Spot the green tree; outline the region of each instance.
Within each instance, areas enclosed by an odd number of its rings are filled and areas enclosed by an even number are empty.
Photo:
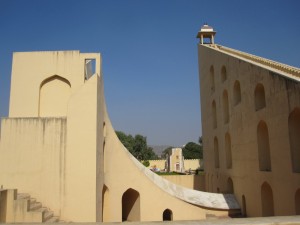
[[[202,146],[193,142],[188,142],[182,150],[183,151],[183,155],[185,159],[197,159],[201,158],[202,160],[203,156],[203,153]]]
[[[123,132],[119,131],[116,131],[116,133],[119,139],[122,143],[128,150],[132,155],[133,153],[134,139],[132,135],[127,135]]]
[[[116,133],[119,139],[122,143],[134,157],[141,161],[146,160],[158,159],[158,157],[154,152],[152,148],[147,146],[147,138],[139,134],[135,135],[135,137],[134,137],[131,135],[127,135],[123,132],[119,131],[116,131]]]
[[[169,152],[173,147],[171,147],[171,146],[163,150],[161,157],[164,159],[166,159],[168,154],[169,154]]]

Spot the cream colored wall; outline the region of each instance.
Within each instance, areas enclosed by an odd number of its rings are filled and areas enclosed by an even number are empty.
[[[199,59],[201,106],[203,138],[207,191],[217,192],[218,188],[222,192],[228,192],[228,177],[233,180],[234,192],[241,206],[243,205],[242,196],[245,197],[246,212],[248,216],[262,216],[261,199],[261,186],[265,181],[271,186],[273,193],[275,215],[295,215],[295,191],[300,188],[300,174],[292,172],[289,142],[288,117],[290,112],[296,107],[300,107],[300,86],[298,82],[286,79],[279,75],[271,72],[254,64],[249,63],[203,45],[198,45]],[[259,170],[257,139],[257,125],[261,120],[265,121],[268,127],[271,161],[272,168],[270,172]],[[255,111],[254,92],[257,83],[263,84],[265,89],[266,107],[260,110]],[[226,169],[225,138],[226,131],[230,134],[232,154],[232,169]],[[229,123],[224,125],[223,103],[222,94],[224,90],[228,90],[229,106]],[[241,93],[241,102],[237,105],[233,105],[233,85],[236,80],[240,81]],[[214,168],[214,136],[218,139],[220,162],[220,168]],[[210,89],[210,65],[214,65],[215,79],[215,92]],[[217,128],[213,129],[212,106],[213,99],[216,103],[217,115]],[[221,68],[224,64],[227,71],[227,81],[221,82]]]
[[[201,159],[185,159],[184,162],[184,167],[187,172],[189,169],[194,170],[199,169],[201,166]]]
[[[103,92],[99,88],[100,76],[94,75],[88,80],[82,88],[75,93],[69,101],[67,119],[68,117],[67,130],[67,152],[65,174],[65,180],[66,182],[64,196],[64,209],[62,212],[62,218],[70,218],[75,222],[82,222],[101,221],[102,202],[103,170],[103,156],[102,152],[103,146],[103,134],[102,130],[103,126],[103,113],[101,116],[99,105],[103,106],[103,102],[99,98],[98,92]]]
[[[103,145],[104,103],[103,86],[100,67],[101,65],[100,54],[88,53],[83,54],[78,51],[70,51],[66,52],[40,52],[14,53],[12,73],[10,107],[9,118],[2,119],[1,126],[0,159],[0,180],[5,188],[16,188],[21,192],[27,192],[36,197],[65,221],[84,222],[91,222],[102,221],[102,202],[103,170]],[[96,58],[96,74],[85,81],[84,69],[85,59]],[[42,106],[41,114],[44,118],[38,116]],[[65,116],[55,118],[51,116]]]
[[[165,168],[165,166],[166,160],[149,160],[150,165],[149,166],[148,168],[153,168],[151,169],[155,168],[159,168],[160,170],[164,170]]]
[[[170,151],[171,155],[169,156],[170,158],[170,171],[183,172],[184,170],[182,163],[182,149],[180,148],[172,148]],[[179,168],[176,168],[176,164],[180,165],[179,166]]]
[[[11,83],[10,100],[9,117],[35,117],[39,116],[39,102],[41,85],[46,79],[56,75],[63,77],[70,82],[71,88],[71,94],[75,93],[77,89],[84,84],[84,71],[85,59],[94,58],[96,59],[96,73],[100,75],[100,55],[95,53],[81,53],[78,51],[57,51],[49,52],[14,52],[13,57]],[[41,114],[45,116],[56,116],[55,112],[50,111],[49,115]],[[61,114],[58,116],[66,116]]]
[[[162,175],[163,178],[175,184],[188,188],[201,191],[205,191],[205,175],[199,174],[201,175]]]
[[[184,167],[186,171],[190,169],[192,170],[196,170],[196,169],[200,168],[201,163],[202,164],[200,159],[184,159]],[[149,168],[153,168],[155,167],[161,169],[159,170],[164,170],[165,168],[166,160],[149,160],[150,166],[149,164]]]
[[[64,169],[65,165],[66,143],[66,137],[67,123],[65,118],[2,118],[1,125],[0,160],[0,181],[4,188],[19,188],[19,192],[24,193],[29,193],[37,198],[58,214],[63,206],[63,198],[65,187],[65,176]]]
[[[180,190],[180,188],[173,186],[166,181],[162,184],[159,177],[140,164],[138,166],[132,156],[119,141],[114,131],[106,114],[105,123],[106,121],[106,130],[107,134],[105,140],[105,145],[104,152],[105,156],[104,181],[108,191],[103,196],[108,196],[103,204],[110,207],[104,208],[103,217],[105,222],[122,222],[122,196],[129,188],[136,190],[140,195],[140,215],[141,221],[161,221],[163,212],[166,208],[172,210],[173,214],[173,220],[194,220],[205,219],[207,214],[213,214],[219,216],[227,216],[229,211],[217,209],[209,209],[188,203],[170,194],[167,190],[170,188],[173,190],[173,188]],[[167,185],[163,190],[156,184],[160,184]],[[153,176],[152,181],[149,176]],[[151,173],[148,177],[147,173]]]
[[[161,221],[164,209],[172,209],[174,220],[186,220],[205,219],[207,214],[213,214],[217,216],[226,216],[230,210],[240,209],[233,196],[227,195],[198,192],[175,185],[161,178],[144,167],[126,150],[117,137],[107,114],[104,98],[100,56],[99,54],[82,54],[74,52],[49,52],[15,53],[13,62],[10,109],[10,118],[2,119],[1,128],[0,155],[0,180],[6,188],[16,188],[21,192],[25,191],[36,197],[53,210],[62,220],[77,222],[93,222],[97,221],[118,222],[122,221],[122,196],[126,190],[134,189],[139,193],[138,200],[134,207],[135,211],[129,217],[134,220],[149,221]],[[54,118],[49,117],[45,118],[38,117],[41,89],[43,94],[43,84],[50,85],[42,101],[47,99],[51,102],[56,98],[69,96],[65,85],[59,81],[70,83],[71,91],[67,106],[66,117]],[[85,59],[96,57],[96,74],[87,80],[84,79],[84,67]],[[58,115],[48,108],[43,115],[48,116]],[[54,87],[61,87],[60,91],[54,92]],[[63,115],[65,111],[58,110],[59,115]]]

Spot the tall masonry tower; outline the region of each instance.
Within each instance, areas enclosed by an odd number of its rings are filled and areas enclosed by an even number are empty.
[[[206,191],[218,193],[233,193],[237,199],[245,216],[300,215],[300,82],[300,69],[213,43],[216,32],[211,26],[204,25],[198,33],[197,38],[201,38],[198,47],[199,73],[201,104],[202,128],[202,135],[203,139],[206,181]],[[209,43],[204,42],[205,37],[209,39]]]

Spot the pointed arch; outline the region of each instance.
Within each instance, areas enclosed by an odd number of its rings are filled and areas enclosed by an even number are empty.
[[[225,135],[225,149],[226,159],[226,163],[227,169],[231,169],[232,167],[232,156],[231,145],[231,141],[230,134],[227,132]]]
[[[227,80],[227,74],[226,67],[224,66],[222,66],[221,71],[221,81],[224,82]]]
[[[242,195],[242,215],[245,217],[247,217],[247,212],[246,203],[246,199],[244,195]]]
[[[216,136],[214,139],[214,156],[215,168],[219,168],[219,155],[218,140]]]
[[[270,152],[269,137],[267,124],[263,121],[260,121],[257,127],[257,139],[258,151],[259,167],[260,171],[271,171],[271,161]]]
[[[109,216],[110,205],[109,204],[109,190],[107,186],[105,185],[103,185],[102,194],[102,221],[104,222],[108,222]]]
[[[213,123],[213,128],[217,128],[217,117],[216,104],[214,100],[213,99],[212,105],[212,109]]]
[[[130,188],[122,194],[122,221],[140,221],[140,196],[139,192],[131,188]]]
[[[223,93],[223,112],[224,124],[227,124],[229,121],[229,105],[228,98],[228,94],[227,90],[224,90]]]
[[[265,90],[263,84],[260,83],[256,85],[254,96],[255,98],[255,110],[257,111],[261,109],[266,107],[265,92]]]
[[[235,106],[239,104],[241,101],[241,92],[240,83],[237,79],[234,84],[233,91],[233,96],[234,104]]]
[[[39,116],[44,117],[49,117],[66,116],[67,112],[68,101],[70,97],[71,91],[71,86],[70,82],[66,79],[60,76],[56,75],[54,75],[42,81],[40,85],[39,94]]]
[[[232,179],[229,177],[227,180],[227,193],[233,194],[234,192],[234,188]]]
[[[274,216],[274,207],[273,194],[271,186],[266,182],[264,182],[261,187],[261,196],[262,212],[262,216],[266,217],[267,216]]]
[[[163,221],[172,221],[173,219],[173,215],[172,210],[168,209],[165,209],[163,213]]]
[[[293,172],[298,173],[300,173],[300,110],[297,106],[290,114],[288,120],[289,133],[290,149],[291,156],[292,168]]]

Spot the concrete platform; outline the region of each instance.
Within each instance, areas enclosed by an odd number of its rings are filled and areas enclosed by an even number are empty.
[[[246,218],[224,219],[214,219],[198,221],[176,221],[154,222],[135,222],[113,223],[74,223],[72,224],[81,225],[106,225],[104,224],[115,225],[125,224],[136,225],[168,225],[166,224],[173,225],[300,225],[300,216],[279,216],[277,217],[264,217]],[[43,225],[46,223],[18,223],[18,225],[23,224]],[[54,223],[57,224],[67,224],[65,223]]]

